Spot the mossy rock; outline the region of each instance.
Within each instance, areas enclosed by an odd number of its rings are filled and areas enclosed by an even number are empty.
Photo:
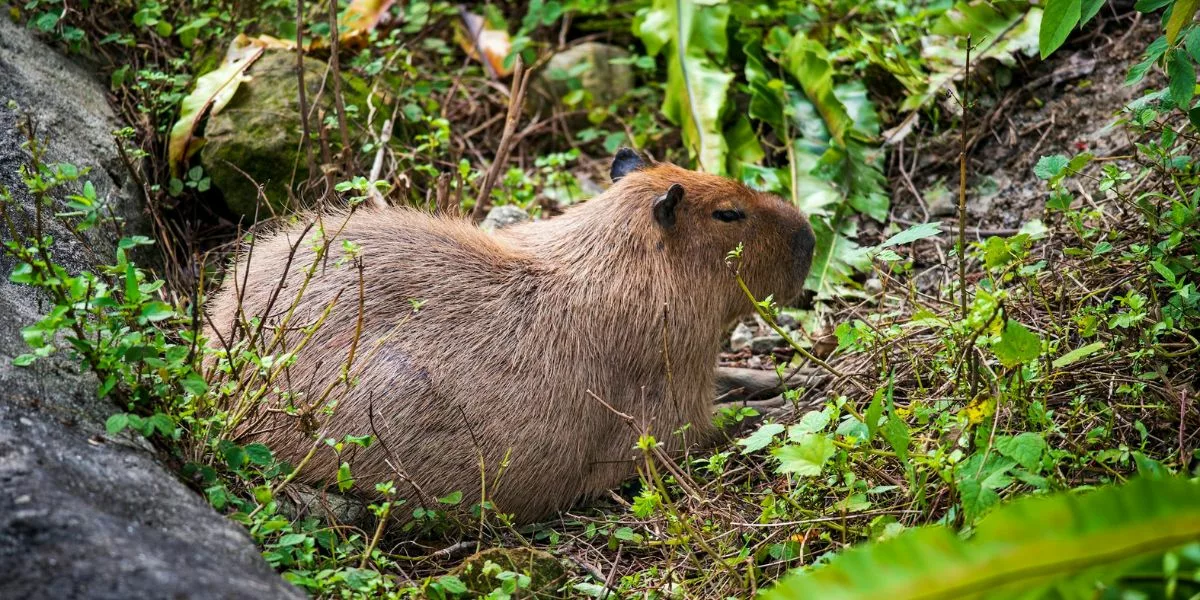
[[[290,204],[292,184],[304,182],[309,175],[301,144],[302,129],[300,120],[299,83],[296,73],[296,56],[292,51],[268,50],[246,72],[253,79],[241,83],[229,104],[217,114],[209,117],[204,133],[205,143],[200,153],[201,161],[215,186],[223,192],[226,204],[231,211],[248,219],[261,218],[296,208]],[[304,62],[306,97],[311,104],[321,89],[328,67],[324,61],[306,58]],[[368,90],[364,81],[343,74],[343,88],[346,103],[365,109]],[[331,83],[326,85],[321,102],[327,113],[334,111]],[[270,206],[260,205],[255,182],[261,185]],[[315,111],[309,125],[315,139],[319,124]],[[318,146],[314,138],[314,154]]]
[[[628,51],[617,46],[596,42],[585,42],[553,55],[535,79],[529,99],[530,109],[546,111],[555,106],[563,106],[563,98],[576,88],[587,92],[590,99],[584,106],[607,106],[633,89],[635,81],[632,66],[624,61],[632,57]],[[571,77],[573,71],[579,72]]]
[[[472,597],[484,596],[520,576],[529,577],[529,582],[513,595],[517,597],[556,598],[568,597],[560,589],[568,579],[569,573],[562,563],[552,555],[544,551],[521,547],[515,548],[491,548],[472,555],[452,570],[451,574],[457,576],[468,588]]]

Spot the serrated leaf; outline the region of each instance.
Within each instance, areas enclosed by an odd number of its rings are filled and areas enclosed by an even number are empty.
[[[1062,45],[1075,27],[1080,21],[1082,14],[1082,7],[1081,0],[1047,0],[1039,32],[1039,51],[1043,60]]]
[[[830,421],[830,414],[824,410],[819,411],[810,411],[804,414],[798,422],[788,427],[788,439],[792,441],[797,441],[806,434],[821,432],[827,427]]]
[[[266,445],[259,443],[252,443],[245,446],[244,450],[250,462],[260,466],[267,466],[271,465],[274,459],[271,451]]]
[[[999,340],[991,346],[993,352],[1005,367],[1012,368],[1038,358],[1041,352],[1041,338],[1017,321],[1009,319]]]
[[[1013,436],[1000,436],[996,438],[995,445],[998,452],[1004,456],[1010,458],[1029,471],[1036,473],[1043,454],[1047,449],[1047,444],[1040,434],[1030,432],[1026,432]]]
[[[1052,366],[1057,369],[1063,368],[1091,355],[1105,347],[1104,342],[1095,342],[1073,350],[1053,361]]]
[[[768,446],[773,440],[775,436],[784,431],[785,427],[777,423],[768,423],[761,426],[750,435],[740,439],[736,442],[742,446],[741,454],[750,454]]]
[[[106,420],[105,426],[106,432],[110,435],[115,435],[125,430],[129,423],[129,416],[125,413],[115,413]]]
[[[1186,111],[1190,106],[1191,101],[1195,94],[1196,78],[1195,66],[1187,53],[1179,49],[1174,49],[1169,52],[1167,59],[1167,67],[1169,92],[1176,105]]]
[[[1071,161],[1065,156],[1056,154],[1056,155],[1043,156],[1038,161],[1034,168],[1034,174],[1040,179],[1049,180],[1062,174],[1068,166]]]
[[[773,456],[780,462],[776,472],[783,473],[791,473],[803,477],[819,476],[824,466],[837,450],[832,438],[819,434],[808,434],[795,443],[785,445],[772,451]]]
[[[461,503],[463,498],[463,493],[460,491],[454,491],[447,495],[438,499],[439,503],[447,505],[457,505]]]
[[[204,378],[194,371],[190,371],[181,381],[181,386],[189,393],[195,396],[202,396],[208,392],[208,385]]]
[[[470,590],[458,577],[451,575],[445,575],[438,578],[438,582],[446,592],[455,595],[460,595],[465,594]],[[603,589],[607,592],[607,587]]]

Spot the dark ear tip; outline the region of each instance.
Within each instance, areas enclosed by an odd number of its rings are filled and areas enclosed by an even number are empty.
[[[610,177],[614,183],[629,173],[643,167],[644,163],[637,151],[627,147],[622,147],[617,152],[614,158],[610,171]]]

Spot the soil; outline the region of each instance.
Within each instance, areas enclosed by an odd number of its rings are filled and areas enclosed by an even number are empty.
[[[968,152],[968,231],[979,229],[978,238],[1017,229],[1031,220],[1042,218],[1047,186],[1033,174],[1033,167],[1042,155],[1090,152],[1101,158],[1125,155],[1131,144],[1117,123],[1128,103],[1163,83],[1154,73],[1135,86],[1123,85],[1129,67],[1160,32],[1160,24],[1131,11],[1123,15],[1102,17],[1092,25],[1090,33],[1043,61],[1028,61],[1029,70],[1012,74],[1014,84],[997,94],[983,93],[973,104],[967,120],[979,123],[970,128],[969,140],[975,141]],[[899,227],[936,220],[957,223],[954,215],[957,202],[959,131],[955,128],[931,135],[929,131],[919,132],[895,147],[891,153],[889,178],[893,189],[892,219]]]

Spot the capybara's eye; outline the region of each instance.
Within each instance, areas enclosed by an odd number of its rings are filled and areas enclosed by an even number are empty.
[[[730,209],[728,210],[718,210],[713,212],[713,218],[725,222],[734,222],[745,218],[744,212],[739,209]]]

